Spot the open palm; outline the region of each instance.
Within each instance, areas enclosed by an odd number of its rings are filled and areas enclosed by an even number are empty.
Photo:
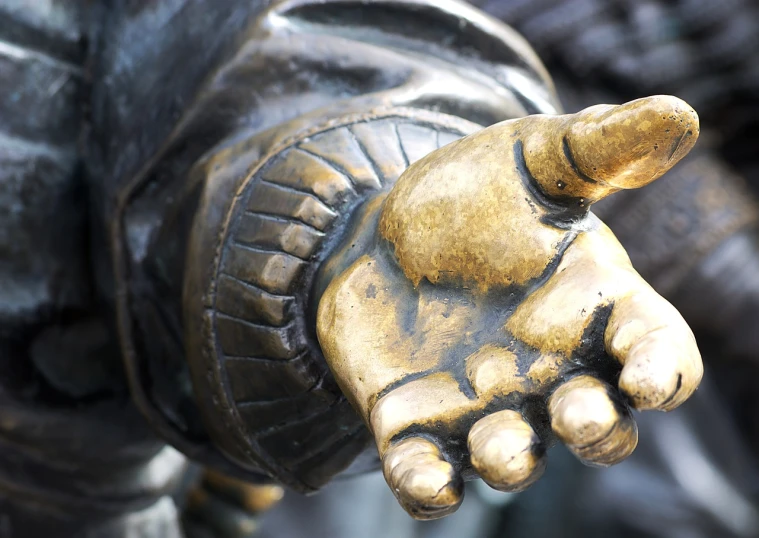
[[[462,479],[478,475],[497,490],[522,490],[539,477],[545,465],[545,446],[556,437],[585,463],[610,466],[629,455],[637,443],[637,431],[628,404],[640,409],[670,410],[684,401],[697,387],[703,370],[693,335],[677,311],[642,280],[612,233],[588,209],[591,203],[619,189],[643,186],[661,175],[691,148],[698,134],[698,118],[686,104],[672,97],[651,97],[618,107],[598,106],[571,116],[534,116],[498,124],[438,150],[408,168],[382,204],[376,240],[370,250],[330,283],[319,305],[317,328],[324,354],[341,387],[375,435],[387,481],[405,509],[418,518],[440,517],[456,509],[462,500]]]

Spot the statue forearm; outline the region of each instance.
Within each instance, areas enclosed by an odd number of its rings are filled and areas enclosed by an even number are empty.
[[[230,443],[230,426],[217,421],[224,408],[237,410],[248,434],[237,441],[258,443],[256,455],[265,471],[301,490],[319,487],[331,474],[344,467],[368,445],[363,424],[334,383],[314,336],[314,315],[320,294],[332,275],[364,249],[361,243],[372,239],[377,204],[415,155],[424,154],[475,127],[455,118],[414,109],[392,108],[327,119],[287,136],[243,178],[232,188],[224,182],[225,171],[237,168],[224,154],[207,162],[201,168],[218,173],[205,181],[210,187],[201,199],[192,234],[189,258],[198,261],[187,274],[185,300],[187,331],[190,367],[193,372],[196,394],[209,395],[198,399],[211,435],[230,457],[240,460],[246,457]],[[212,215],[220,205],[225,208],[222,222],[214,222]],[[223,364],[219,377],[211,380],[205,372],[219,368]],[[201,291],[205,310],[192,307]],[[269,401],[286,402],[293,403],[277,410]],[[219,196],[230,200],[220,203]]]

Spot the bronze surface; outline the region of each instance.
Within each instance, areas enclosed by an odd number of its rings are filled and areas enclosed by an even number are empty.
[[[531,484],[543,469],[545,447],[555,436],[588,465],[612,465],[632,453],[638,432],[628,408],[670,410],[682,403],[697,387],[703,371],[694,336],[677,311],[641,279],[611,232],[588,209],[592,203],[620,189],[641,187],[659,177],[689,151],[699,135],[698,117],[688,105],[674,97],[656,96],[617,106],[596,106],[573,115],[528,117],[496,124],[433,152],[407,168],[382,204],[374,202],[379,221],[374,238],[357,259],[331,282],[318,305],[317,330],[323,352],[340,386],[374,434],[388,482],[403,506],[416,518],[436,518],[455,510],[462,498],[461,479],[478,474],[496,488],[514,492]]]

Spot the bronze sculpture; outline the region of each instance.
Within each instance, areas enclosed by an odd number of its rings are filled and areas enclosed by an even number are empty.
[[[477,471],[498,488],[515,489],[533,481],[542,464],[538,438],[550,438],[545,400],[556,384],[568,380],[547,402],[553,430],[583,458],[608,465],[633,448],[636,432],[625,403],[604,383],[614,382],[621,367],[604,358],[604,327],[610,322],[606,349],[623,363],[622,388],[639,408],[672,408],[695,390],[702,370],[692,336],[676,312],[640,282],[609,232],[586,211],[591,203],[618,188],[642,185],[664,172],[692,146],[699,130],[696,116],[682,101],[657,97],[615,109],[597,108],[576,117],[533,117],[479,131],[479,127],[535,113],[557,113],[550,81],[527,45],[508,29],[460,2],[284,2],[201,6],[167,14],[144,6],[104,11],[90,51],[91,88],[86,150],[93,233],[90,253],[99,282],[96,305],[82,308],[102,322],[114,306],[132,399],[159,435],[192,459],[248,480],[275,480],[303,491],[313,491],[350,466],[355,473],[376,466],[362,414],[381,444],[386,474],[409,512],[424,518],[446,514],[460,502],[458,471],[467,467],[466,431],[483,412],[498,412],[476,424],[469,439]],[[52,471],[23,449],[18,456],[36,472],[6,479],[35,503],[81,507],[67,534],[106,520],[114,536],[135,523],[124,515],[151,505],[122,476],[109,477],[115,502],[100,507],[93,499],[102,491],[85,480],[75,488],[42,479]],[[479,150],[485,153],[466,172],[503,198],[504,221],[471,218],[477,225],[451,229],[435,195],[438,171],[448,187],[464,187],[466,176],[453,171]],[[362,330],[376,346],[384,323],[402,333],[383,361],[402,355],[399,371],[364,390],[361,367],[373,357],[354,357],[349,332]],[[406,357],[421,342],[411,326],[391,325],[394,318],[425,324],[451,346],[450,368],[431,375]],[[425,397],[432,393],[416,387],[438,379],[432,386],[451,407],[415,437],[399,440],[421,416],[394,411],[396,396]],[[41,359],[34,366],[54,391],[77,401],[84,382],[72,365]],[[578,314],[559,302],[566,329],[531,325],[564,293],[577,293],[587,306]],[[490,440],[502,436],[532,448],[534,455],[506,473],[498,465],[509,453],[492,450]],[[487,216],[498,214],[491,198],[466,190],[448,201],[458,217],[484,209]],[[36,519],[22,500],[4,498],[18,533],[31,535],[52,523]],[[90,382],[97,397],[122,402],[117,368]],[[144,434],[143,448],[127,455],[137,469],[164,453],[160,443]],[[392,288],[376,322],[347,317],[343,309],[379,304]],[[133,34],[164,24],[165,37],[151,48],[132,45]],[[28,417],[18,413],[2,433],[7,438],[21,433],[34,444]],[[166,68],[176,56],[189,57],[181,45],[198,48],[208,48],[177,72]],[[656,320],[636,311],[635,291],[657,306]],[[211,39],[200,18],[222,22],[228,32]],[[416,483],[400,471],[417,460],[427,465]],[[514,343],[488,333],[496,319],[505,323]],[[466,379],[487,396],[479,403],[458,386]],[[670,345],[679,349],[654,369],[649,359]],[[454,333],[478,316],[471,343]],[[583,277],[598,271],[591,283],[608,285],[586,297]],[[594,261],[596,244],[610,249],[608,267]],[[487,160],[489,136],[499,139],[497,161]],[[672,330],[674,342],[636,341]],[[500,182],[493,182],[485,166],[505,168]],[[572,413],[595,401],[605,413]],[[448,487],[445,498],[433,499],[429,486]],[[537,370],[513,376],[522,359]],[[62,460],[82,461],[73,444]],[[351,278],[364,285],[351,303]],[[85,424],[77,434],[84,440],[97,432]],[[374,270],[366,272],[359,255],[375,260]],[[601,135],[605,130],[620,136],[614,147]],[[613,438],[603,439],[599,428],[613,426]],[[386,205],[382,198],[403,172]],[[532,252],[532,232],[544,251]],[[470,369],[456,380],[445,373]],[[116,415],[106,410],[96,425]],[[510,134],[521,137],[518,154]],[[394,244],[398,264],[384,241]],[[65,424],[69,410],[57,414]]]
[[[618,383],[625,396],[639,409],[672,409],[697,387],[702,371],[694,337],[671,307],[641,283],[609,232],[587,212],[591,204],[611,192],[654,181],[691,148],[697,133],[696,113],[677,99],[653,98],[617,107],[595,107],[572,116],[534,117],[494,125],[427,155],[406,170],[381,207],[373,200],[379,217],[377,239],[347,255],[355,261],[332,281],[320,303],[317,326],[321,346],[339,384],[374,433],[388,482],[407,510],[417,517],[435,517],[455,509],[461,497],[459,469],[471,466],[491,486],[508,491],[523,489],[542,473],[544,447],[520,412],[538,423],[544,398],[553,431],[582,461],[605,466],[627,457],[637,442],[637,430],[622,398],[594,375],[604,376],[604,354],[599,345],[624,365]],[[361,238],[349,237],[352,245],[362,244]],[[462,448],[469,427],[468,452]]]

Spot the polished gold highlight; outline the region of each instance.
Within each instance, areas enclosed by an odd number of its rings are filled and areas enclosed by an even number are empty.
[[[332,280],[320,300],[316,327],[323,353],[340,386],[374,434],[387,481],[403,506],[416,518],[436,518],[454,511],[461,502],[461,477],[474,471],[495,489],[515,492],[531,485],[544,470],[546,441],[535,433],[552,431],[583,462],[604,467],[628,457],[637,444],[637,430],[626,401],[641,409],[673,410],[698,387],[704,368],[692,333],[677,311],[640,278],[611,231],[587,210],[590,204],[620,189],[641,187],[660,176],[688,152],[698,138],[698,117],[688,105],[674,97],[657,96],[618,106],[596,106],[573,115],[528,117],[494,125],[429,154],[408,168],[383,202],[374,199],[363,220],[379,216],[375,241]],[[550,424],[532,423],[546,415]]]

